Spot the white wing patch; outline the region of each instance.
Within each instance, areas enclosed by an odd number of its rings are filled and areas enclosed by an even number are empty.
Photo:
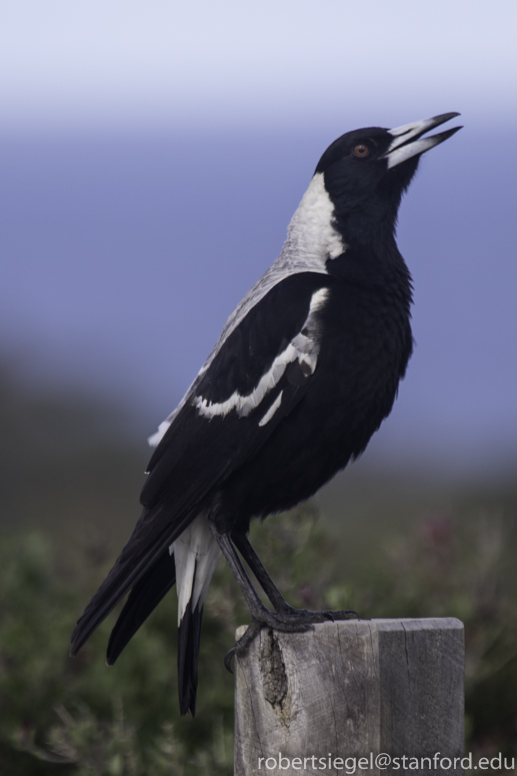
[[[280,407],[283,393],[283,389],[265,414],[259,423],[259,427],[265,426],[272,418],[279,407]]]
[[[191,400],[200,381],[226,340],[238,326],[252,308],[276,285],[286,278],[299,273],[309,272],[327,275],[326,261],[345,253],[347,246],[334,225],[334,206],[325,187],[323,173],[315,173],[288,227],[287,237],[280,254],[275,262],[245,296],[226,322],[220,337],[210,355],[178,406],[160,426],[157,432],[148,438],[148,442],[153,447],[158,445],[184,405]]]
[[[250,394],[243,396],[237,390],[224,402],[212,402],[200,396],[194,397],[193,403],[200,415],[210,419],[217,416],[225,416],[234,409],[240,417],[246,417],[253,411],[279,382],[289,364],[297,360],[305,368],[306,374],[313,374],[316,368],[319,351],[318,328],[315,313],[321,309],[327,300],[329,293],[329,288],[322,288],[315,292],[311,298],[309,313],[300,333],[292,340],[284,351],[275,358],[268,372],[262,376],[256,387]],[[260,426],[266,425],[280,405],[281,399],[281,393],[260,422]]]
[[[326,302],[328,298],[329,294],[329,289],[325,287],[315,292],[312,296],[309,309],[309,317],[306,322],[305,327],[306,327],[312,314],[322,309]]]
[[[172,422],[172,417],[160,423],[157,431],[147,439],[148,443],[151,447],[156,447],[160,442],[164,436],[170,426]]]

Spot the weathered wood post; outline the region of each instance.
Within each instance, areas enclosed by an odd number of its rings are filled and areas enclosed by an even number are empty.
[[[430,619],[340,621],[316,625],[313,631],[297,634],[287,634],[264,629],[236,664],[236,713],[235,776],[256,776],[260,774],[353,774],[462,774],[461,760],[463,756],[464,670],[463,624],[454,618]]]

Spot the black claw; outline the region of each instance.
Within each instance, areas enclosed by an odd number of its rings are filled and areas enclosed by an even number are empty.
[[[235,645],[229,649],[226,654],[224,660],[224,664],[228,672],[233,675],[233,670],[231,664],[236,652],[236,645]]]
[[[229,649],[224,658],[224,663],[227,670],[233,675],[233,671],[231,665],[232,659],[237,655],[245,650],[247,646],[254,638],[264,625],[264,624],[253,618],[250,624],[242,637],[238,640],[234,646]]]
[[[264,626],[286,632],[302,632],[314,629],[314,623],[318,622],[354,619],[361,619],[355,610],[325,611],[315,612],[293,609],[289,612],[270,612],[264,608],[264,612],[260,611],[258,617],[252,615],[252,620],[245,633],[234,646],[229,649],[224,658],[224,664],[229,673],[234,674],[231,664],[234,657],[242,653]]]
[[[327,617],[333,621],[340,621],[354,619],[358,620],[362,619],[359,615],[355,610],[336,610],[338,611],[333,611],[323,612]]]

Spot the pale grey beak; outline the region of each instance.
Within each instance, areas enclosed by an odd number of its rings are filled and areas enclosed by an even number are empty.
[[[427,131],[446,122],[460,114],[456,112],[451,112],[428,119],[422,120],[395,128],[387,131],[395,138],[382,158],[386,158],[388,163],[388,169],[398,165],[414,156],[419,155],[439,144],[450,137],[463,127],[459,126],[438,134],[424,138],[420,137]]]

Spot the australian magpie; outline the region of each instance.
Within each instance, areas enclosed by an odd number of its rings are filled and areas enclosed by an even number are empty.
[[[411,276],[394,240],[399,201],[416,171],[420,155],[453,135],[460,127],[423,137],[430,130],[460,114],[448,113],[389,130],[371,127],[346,133],[329,146],[321,158],[307,190],[292,219],[281,255],[231,314],[216,345],[176,410],[164,421],[150,441],[154,447],[141,497],[143,512],[113,568],[79,620],[72,637],[74,655],[124,595],[131,591],[110,636],[106,659],[110,665],[175,582],[178,594],[178,680],[181,713],[195,713],[198,653],[203,606],[210,580],[222,551],[240,585],[253,617],[247,633],[228,655],[243,648],[263,625],[284,630],[301,630],[327,617],[348,617],[349,613],[308,612],[291,608],[274,585],[247,538],[251,519],[289,509],[311,496],[338,471],[363,452],[373,434],[389,414],[413,349],[410,322]],[[261,602],[243,566],[239,553],[246,561],[275,608],[271,612]]]

